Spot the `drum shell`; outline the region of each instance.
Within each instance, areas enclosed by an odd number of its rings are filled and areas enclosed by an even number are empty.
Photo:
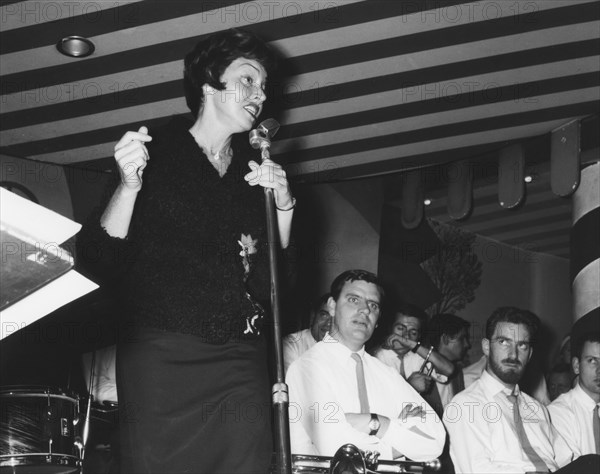
[[[1,387],[0,392],[0,472],[17,472],[62,473],[73,472],[80,464],[80,450],[78,444],[81,438],[81,429],[78,398],[57,389],[45,387]],[[19,470],[17,466],[27,466]],[[10,471],[4,468],[10,466]]]

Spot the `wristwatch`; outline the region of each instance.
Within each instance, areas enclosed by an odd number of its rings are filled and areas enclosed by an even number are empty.
[[[380,428],[380,421],[377,414],[373,413],[371,413],[371,418],[368,425],[368,426],[370,430],[369,436],[373,436],[377,434]]]

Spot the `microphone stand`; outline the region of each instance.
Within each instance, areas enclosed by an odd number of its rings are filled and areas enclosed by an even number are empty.
[[[277,474],[292,474],[292,461],[289,428],[289,415],[288,411],[289,403],[288,387],[285,382],[284,373],[282,334],[280,311],[278,267],[278,246],[279,242],[277,218],[273,188],[264,188],[269,250],[271,301],[273,320],[273,341],[275,350],[276,376],[276,381],[272,388],[272,401],[275,419],[277,466]],[[274,119],[268,119],[259,125],[257,129],[250,132],[250,143],[253,148],[260,148],[262,162],[270,158],[269,148],[271,143],[270,139],[279,130],[279,125]]]

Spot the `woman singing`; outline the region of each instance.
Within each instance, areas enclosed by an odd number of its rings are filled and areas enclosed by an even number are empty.
[[[219,32],[204,39],[185,58],[184,80],[186,100],[196,121],[174,119],[162,129],[127,132],[114,148],[120,180],[101,217],[87,231],[88,243],[100,245],[98,268],[117,285],[130,324],[122,331],[117,353],[117,382],[119,399],[122,473],[268,473],[271,457],[270,387],[263,336],[264,303],[269,297],[268,252],[263,186],[274,190],[281,247],[287,248],[295,203],[283,168],[270,160],[259,164],[248,159],[248,133],[263,110],[267,78],[276,61],[273,52],[253,34],[236,29]]]

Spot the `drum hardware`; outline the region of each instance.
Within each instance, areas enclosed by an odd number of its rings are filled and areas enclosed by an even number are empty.
[[[419,473],[427,469],[434,471],[438,471],[442,465],[438,459],[423,462],[404,460],[378,460],[379,452],[365,452],[350,443],[339,448],[333,457],[296,454],[292,456],[293,474],[367,474],[390,473]]]
[[[81,465],[81,451],[77,444],[79,429],[77,422],[79,415],[78,398],[60,390],[47,387],[12,386],[0,388],[0,419],[0,473],[23,474],[34,472],[41,474],[67,474],[79,472]]]

